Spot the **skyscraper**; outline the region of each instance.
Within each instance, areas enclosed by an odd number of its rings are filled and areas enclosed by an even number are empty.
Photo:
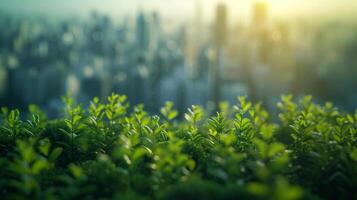
[[[227,43],[227,39],[228,33],[227,35],[228,30],[227,25],[227,8],[225,4],[219,4],[217,7],[216,11],[216,15],[215,30],[215,37],[214,35],[215,43],[216,47],[219,48],[223,47]]]
[[[152,14],[151,21],[151,32],[150,37],[151,35],[150,41],[151,39],[150,44],[151,48],[150,49],[155,52],[156,51],[158,50],[159,45],[162,34],[161,25],[161,20],[159,15],[157,12],[153,12]]]
[[[150,37],[149,23],[145,15],[141,12],[137,17],[136,26],[136,37],[137,47],[138,47],[140,51],[147,51],[149,47]]]
[[[268,7],[266,3],[262,2],[257,2],[253,7],[253,20],[252,22],[254,26],[262,26],[266,24],[267,20],[267,15]]]
[[[203,31],[203,13],[202,0],[196,0],[195,5],[195,33],[194,33],[197,40],[198,45],[201,45],[201,38],[200,38]]]
[[[6,83],[7,77],[7,72],[4,67],[3,68],[0,64],[0,102],[5,95],[6,87],[7,87]]]
[[[213,96],[213,101],[215,104],[217,110],[221,99],[221,87],[222,83],[221,78],[221,71],[223,67],[223,62],[224,47],[226,46],[227,42],[228,31],[227,22],[227,8],[225,4],[220,4],[217,6],[216,13],[216,18],[214,30],[214,34],[215,56],[215,65],[213,68],[213,88],[212,92]]]
[[[251,38],[255,41],[256,51],[256,57],[257,61],[263,64],[266,64],[268,60],[269,54],[271,53],[269,49],[271,44],[270,43],[270,33],[268,25],[268,5],[265,3],[260,1],[254,4],[253,5],[252,10],[251,33],[253,38]]]
[[[260,1],[252,5],[252,14],[250,38],[251,42],[250,48],[251,52],[251,65],[248,70],[249,72],[247,76],[249,81],[248,82],[250,94],[250,98],[254,100],[263,100],[268,98],[270,94],[271,88],[269,85],[270,81],[268,80],[273,72],[271,68],[271,64],[270,62],[272,50],[271,49],[271,32],[268,25],[268,7],[266,3]]]

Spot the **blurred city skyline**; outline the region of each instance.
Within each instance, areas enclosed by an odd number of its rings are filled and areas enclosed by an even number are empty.
[[[128,95],[128,101],[133,105],[144,104],[149,112],[156,113],[166,101],[172,101],[181,114],[191,105],[204,105],[213,111],[223,102],[236,103],[236,97],[247,95],[252,101],[263,101],[269,110],[274,110],[280,95],[292,93],[297,96],[311,94],[321,101],[330,101],[347,110],[355,109],[357,100],[357,60],[355,55],[357,51],[357,24],[355,20],[357,3],[347,0],[334,1],[330,0],[240,0],[160,0],[105,1],[93,0],[78,0],[62,2],[55,0],[12,1],[0,0],[0,25],[3,29],[0,33],[0,106],[10,107],[25,110],[29,104],[35,103],[55,117],[61,107],[60,97],[70,92],[80,102],[88,102],[96,96],[103,100],[113,92]]]
[[[156,11],[162,16],[164,20],[172,20],[176,22],[183,22],[194,19],[198,3],[202,10],[202,17],[205,23],[211,22],[214,18],[214,14],[215,6],[220,3],[225,3],[230,11],[231,22],[234,23],[244,21],[248,21],[252,12],[251,8],[254,3],[259,2],[265,2],[269,7],[270,13],[272,18],[302,18],[314,15],[326,17],[348,17],[353,16],[357,7],[357,2],[349,0],[257,0],[167,0],[110,0],[75,0],[69,1],[47,0],[33,0],[29,1],[15,0],[0,0],[0,11],[4,11],[12,14],[21,15],[33,15],[62,17],[75,16],[73,17],[83,16],[87,16],[89,12],[96,11],[108,14],[115,20],[119,20],[125,16],[131,16],[142,11]]]

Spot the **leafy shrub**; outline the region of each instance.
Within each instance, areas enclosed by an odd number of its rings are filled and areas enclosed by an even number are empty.
[[[322,106],[313,102],[310,96],[297,100],[290,96],[283,96],[278,105],[280,111],[277,116],[272,116],[259,104],[254,104],[239,96],[237,105],[221,104],[220,111],[211,115],[199,106],[192,106],[184,116],[184,120],[175,119],[179,116],[172,103],[168,102],[160,111],[162,116],[152,116],[145,112],[143,104],[130,109],[125,96],[112,94],[104,104],[98,98],[94,98],[88,109],[84,109],[70,98],[64,98],[66,105],[62,119],[48,120],[38,107],[30,105],[28,119],[22,120],[18,110],[2,109],[0,132],[0,194],[3,199],[172,199],[278,199],[286,200],[305,199],[357,199],[357,113],[353,114],[340,111],[329,102]]]

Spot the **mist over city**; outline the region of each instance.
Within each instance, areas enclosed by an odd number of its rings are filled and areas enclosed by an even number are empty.
[[[357,0],[39,0],[0,0],[0,199],[11,200],[201,200],[357,200]]]
[[[70,93],[80,102],[89,102],[94,96],[104,100],[113,92],[128,95],[131,105],[144,104],[148,111],[155,113],[168,101],[172,101],[179,112],[184,112],[189,105],[197,104],[215,110],[221,101],[234,104],[237,96],[245,95],[253,101],[261,101],[271,110],[275,109],[276,100],[283,94],[305,95],[310,94],[316,97],[316,101],[331,101],[350,111],[356,107],[357,91],[357,61],[354,54],[357,50],[357,40],[355,36],[357,29],[354,11],[356,4],[350,1],[331,1],[327,0],[309,1],[267,1],[220,1],[216,0],[176,1],[157,1],[153,0],[141,1],[85,1],[79,0],[66,2],[37,0],[31,1],[10,1],[2,0],[0,10],[5,11],[0,14],[2,30],[0,34],[0,106],[15,107],[26,110],[29,104],[37,104],[55,118],[61,105],[61,97]]]

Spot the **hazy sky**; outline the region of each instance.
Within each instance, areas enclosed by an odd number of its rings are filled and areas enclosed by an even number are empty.
[[[78,14],[83,15],[87,14],[91,10],[98,10],[109,14],[114,17],[118,18],[126,14],[133,14],[140,10],[157,10],[166,18],[191,19],[194,15],[195,2],[199,0],[0,0],[0,10],[6,10],[13,13],[38,13],[58,15]],[[272,16],[292,16],[310,14],[315,12],[329,14],[337,14],[347,12],[344,10],[353,11],[357,11],[357,0],[265,0],[270,6],[270,12]],[[201,2],[205,19],[210,20],[214,12],[215,5],[219,2],[226,2],[229,6],[229,15],[234,19],[249,18],[251,4],[259,0],[200,0]]]

